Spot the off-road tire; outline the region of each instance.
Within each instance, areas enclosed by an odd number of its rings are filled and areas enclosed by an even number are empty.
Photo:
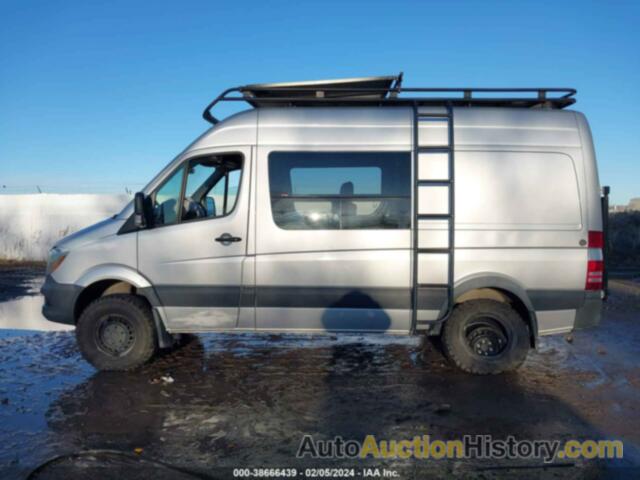
[[[443,352],[448,359],[460,369],[469,373],[482,375],[497,374],[517,369],[525,360],[530,347],[530,332],[525,320],[512,308],[508,304],[489,299],[482,299],[464,302],[455,306],[449,318],[445,321],[441,337],[442,341]],[[506,345],[499,355],[483,357],[474,352],[468,342],[466,330],[475,320],[486,317],[498,323],[505,333],[507,340]]]
[[[122,371],[135,369],[150,360],[157,350],[157,338],[153,315],[149,306],[143,298],[134,295],[124,294],[116,294],[97,298],[82,313],[77,323],[76,330],[77,343],[84,358],[95,367],[100,370]],[[121,355],[110,354],[101,344],[99,329],[103,328],[107,318],[116,318],[118,322],[126,326],[128,347]],[[118,327],[121,335],[124,327]]]

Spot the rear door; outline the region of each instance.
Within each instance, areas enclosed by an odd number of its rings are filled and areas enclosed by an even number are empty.
[[[186,159],[151,196],[154,210],[154,226],[138,233],[138,262],[140,272],[147,277],[154,287],[164,309],[168,329],[175,331],[198,331],[233,328],[237,326],[244,263],[246,259],[249,194],[250,147],[227,150],[215,150]]]

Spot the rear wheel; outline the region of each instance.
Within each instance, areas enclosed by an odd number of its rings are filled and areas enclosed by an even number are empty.
[[[99,370],[131,370],[145,363],[153,356],[157,349],[157,339],[152,313],[148,305],[142,298],[132,295],[115,294],[96,299],[84,310],[77,324],[76,331],[76,336],[79,347],[84,358]]]
[[[473,374],[496,374],[516,369],[524,362],[529,349],[529,330],[523,318],[507,304],[492,300],[481,299],[462,303],[456,306],[444,325],[442,336],[442,344],[445,355],[460,369]]]

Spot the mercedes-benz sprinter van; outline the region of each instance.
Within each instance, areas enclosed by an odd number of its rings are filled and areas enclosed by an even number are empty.
[[[404,88],[396,76],[332,81],[253,85],[228,89],[208,106],[203,117],[215,124],[165,167],[118,215],[62,239],[51,250],[45,285],[43,315],[52,321],[75,325],[79,347],[86,359],[99,369],[122,370],[134,368],[150,360],[158,348],[170,348],[175,334],[186,332],[357,332],[440,336],[444,353],[459,369],[478,374],[498,373],[519,367],[540,335],[564,333],[599,323],[605,289],[603,203],[591,134],[584,114],[565,109],[575,102],[573,89],[442,89]],[[248,102],[252,108],[219,121],[211,114],[214,105],[225,101]]]

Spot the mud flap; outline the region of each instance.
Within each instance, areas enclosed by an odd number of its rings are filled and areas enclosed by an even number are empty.
[[[172,335],[168,333],[160,316],[156,308],[152,308],[154,321],[157,333],[158,347],[162,349],[170,348],[174,345],[175,341]]]

